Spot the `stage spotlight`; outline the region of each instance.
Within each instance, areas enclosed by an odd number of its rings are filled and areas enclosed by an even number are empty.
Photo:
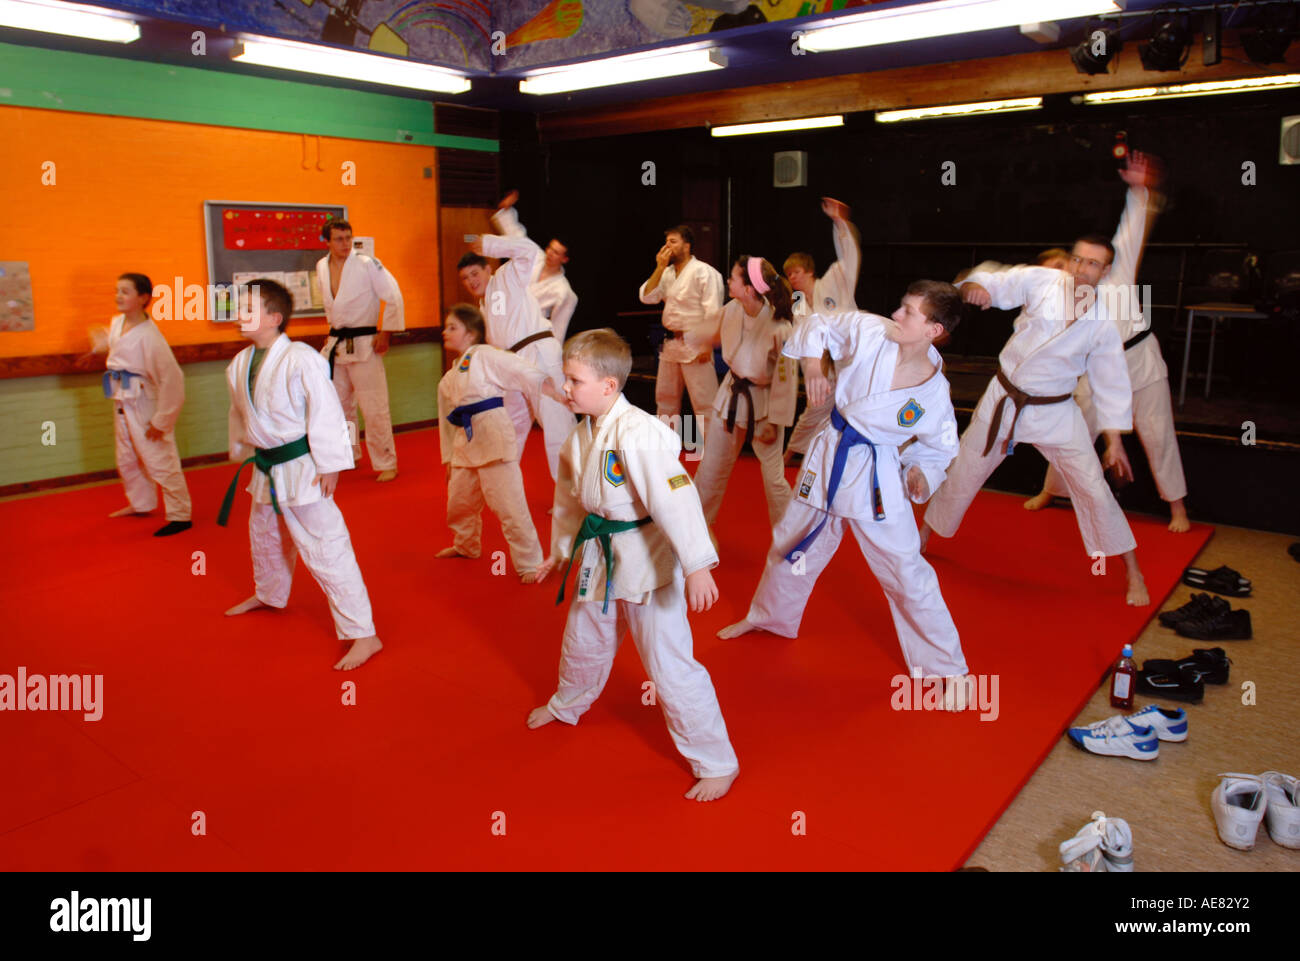
[[[1139,47],[1139,55],[1145,71],[1175,71],[1180,69],[1187,59],[1190,50],[1191,34],[1185,13],[1175,8],[1161,8],[1154,13],[1155,28],[1149,41]]]
[[[1242,47],[1251,61],[1258,63],[1272,63],[1285,62],[1285,53],[1296,33],[1297,27],[1297,8],[1293,6],[1279,6],[1260,10],[1260,21],[1256,28],[1242,35]]]
[[[1091,26],[1083,42],[1070,48],[1071,57],[1077,71],[1084,74],[1093,75],[1107,73],[1111,62],[1122,46],[1122,42],[1118,27],[1098,23]]]

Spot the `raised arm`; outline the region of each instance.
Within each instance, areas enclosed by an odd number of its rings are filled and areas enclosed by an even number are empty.
[[[639,290],[639,300],[645,304],[657,304],[664,300],[665,292],[663,288],[663,275],[671,260],[671,251],[665,243],[655,255],[656,268],[648,279],[644,282]]]
[[[832,198],[822,198],[822,209],[831,218],[833,227],[833,242],[837,259],[824,274],[823,281],[829,284],[835,292],[838,309],[843,310],[856,310],[855,292],[861,264],[860,238],[857,229],[849,219],[850,210],[848,206]]]

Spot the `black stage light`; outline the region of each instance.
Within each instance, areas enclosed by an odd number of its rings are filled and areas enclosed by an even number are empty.
[[[1123,45],[1118,26],[1111,26],[1098,23],[1091,26],[1083,42],[1070,48],[1071,57],[1077,71],[1081,73],[1092,75],[1107,73],[1111,62]]]
[[[1257,63],[1272,63],[1285,62],[1285,53],[1297,31],[1297,7],[1292,5],[1263,7],[1254,30],[1242,34],[1242,46],[1250,60]]]
[[[1176,8],[1161,8],[1154,13],[1154,31],[1149,41],[1139,47],[1139,55],[1145,71],[1175,71],[1180,69],[1187,59],[1190,50],[1191,34],[1185,13]]]

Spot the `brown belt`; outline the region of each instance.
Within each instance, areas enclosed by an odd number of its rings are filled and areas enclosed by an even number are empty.
[[[726,429],[728,433],[733,433],[738,410],[738,401],[741,395],[745,397],[748,408],[748,431],[751,441],[754,435],[755,419],[753,401],[749,389],[754,384],[749,380],[733,374],[730,386],[731,396],[726,418]]]
[[[507,349],[510,352],[517,352],[524,347],[537,341],[548,338],[553,337],[553,331],[548,331],[542,330],[522,339]]]
[[[1007,396],[998,402],[989,430],[986,446],[982,456],[987,456],[995,444],[1003,414],[1004,404],[1007,399],[1013,400],[1015,411],[1004,452],[1008,455],[1012,454],[1014,432],[1019,416],[1026,405],[1045,405],[1063,402],[1071,399],[1072,393],[1052,397],[1032,396],[1019,389],[1010,381],[1000,367],[995,376],[1006,392]]]

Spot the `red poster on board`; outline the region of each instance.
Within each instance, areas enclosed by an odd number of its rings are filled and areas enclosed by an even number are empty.
[[[224,247],[229,250],[326,250],[328,245],[321,237],[321,228],[333,215],[323,210],[318,211],[261,209],[224,209],[222,213]]]

